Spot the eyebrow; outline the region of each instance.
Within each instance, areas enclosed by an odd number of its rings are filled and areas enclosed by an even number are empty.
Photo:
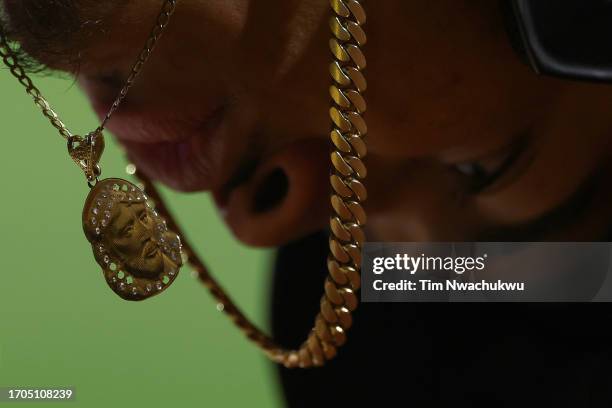
[[[114,1],[86,0],[0,0],[2,13],[0,22],[6,31],[9,38],[18,44],[19,56],[28,68],[43,65],[53,68],[57,67],[75,69],[80,61],[81,54],[94,34],[104,30],[105,21],[118,4]]]

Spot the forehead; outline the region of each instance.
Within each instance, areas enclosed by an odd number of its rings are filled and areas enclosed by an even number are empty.
[[[123,201],[115,203],[111,211],[111,226],[115,229],[120,229],[127,225],[136,215],[146,210],[146,205],[142,202],[128,202]]]

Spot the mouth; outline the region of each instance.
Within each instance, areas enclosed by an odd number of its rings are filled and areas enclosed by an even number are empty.
[[[150,111],[137,116],[136,127],[142,126],[144,130],[129,128],[135,122],[128,120],[116,121],[114,132],[136,166],[151,178],[179,191],[190,192],[210,191],[220,214],[237,238],[245,244],[257,246],[273,246],[301,236],[325,225],[329,192],[326,180],[329,170],[327,163],[329,148],[326,141],[316,137],[305,137],[284,141],[273,149],[265,144],[268,136],[258,131],[260,117],[257,109],[249,104],[241,103],[238,110],[235,103],[215,110],[195,130],[184,124],[172,128],[166,121],[155,121],[155,115]]]
[[[142,133],[147,137],[138,137],[138,130],[130,129],[115,129],[120,144],[126,149],[128,157],[135,165],[149,176],[178,191],[191,192],[221,189],[234,182],[238,169],[244,168],[246,145],[231,142],[230,125],[235,121],[231,118],[233,111],[226,105],[220,105],[195,126],[185,125],[184,123],[172,124],[165,120],[148,119],[146,124],[140,123],[146,119],[139,119],[135,125],[145,129]],[[133,122],[127,122],[134,126]],[[131,135],[126,137],[120,135]]]
[[[262,156],[255,146],[257,138],[250,123],[243,123],[243,118],[228,104],[215,108],[192,132],[180,133],[187,126],[177,127],[169,126],[167,121],[149,119],[146,124],[130,121],[131,129],[116,129],[119,142],[124,146],[131,161],[150,177],[176,190],[186,192],[211,191],[218,208],[223,212],[233,191],[249,182],[262,164]],[[255,212],[265,212],[277,206],[283,199],[288,188],[286,175],[280,169],[273,171],[263,180],[258,180],[261,193],[255,195],[251,206]],[[151,135],[159,135],[158,140],[152,140]]]

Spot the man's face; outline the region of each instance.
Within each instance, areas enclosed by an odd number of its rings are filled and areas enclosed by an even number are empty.
[[[523,240],[552,234],[548,229],[570,231],[574,239],[598,233],[602,223],[586,222],[579,228],[565,225],[576,217],[576,202],[586,197],[610,203],[611,195],[585,185],[608,154],[607,134],[612,125],[608,111],[612,97],[605,87],[567,82],[538,77],[517,59],[507,40],[498,4],[489,0],[387,0],[367,3],[369,40],[366,46],[368,89],[368,185],[369,238],[380,240],[451,240],[483,238]],[[187,191],[211,190],[224,217],[237,237],[253,245],[278,245],[326,226],[329,209],[328,186],[329,151],[327,107],[329,103],[328,0],[181,0],[168,28],[148,64],[108,126],[126,148],[131,159],[149,175],[177,189]],[[161,3],[144,0],[98,2],[93,0],[63,1],[76,7],[79,23],[74,33],[43,37],[58,19],[70,15],[64,8],[40,11],[49,0],[4,0],[17,28],[29,26],[20,33],[25,47],[55,69],[74,70],[60,54],[79,55],[78,80],[101,117],[116,97],[150,31]],[[48,49],[54,37],[62,40],[57,52],[41,52],[41,43]]]
[[[149,210],[144,203],[136,203],[118,202],[113,207],[108,228],[104,232],[104,238],[107,242],[107,246],[123,260],[129,272],[140,277],[158,278],[164,270],[164,263],[162,251],[154,239],[154,222]]]

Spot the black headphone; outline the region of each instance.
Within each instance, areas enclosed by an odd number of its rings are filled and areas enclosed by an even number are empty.
[[[500,0],[508,33],[512,44],[523,60],[527,63],[538,73],[566,78],[594,81],[612,81],[612,0]]]

